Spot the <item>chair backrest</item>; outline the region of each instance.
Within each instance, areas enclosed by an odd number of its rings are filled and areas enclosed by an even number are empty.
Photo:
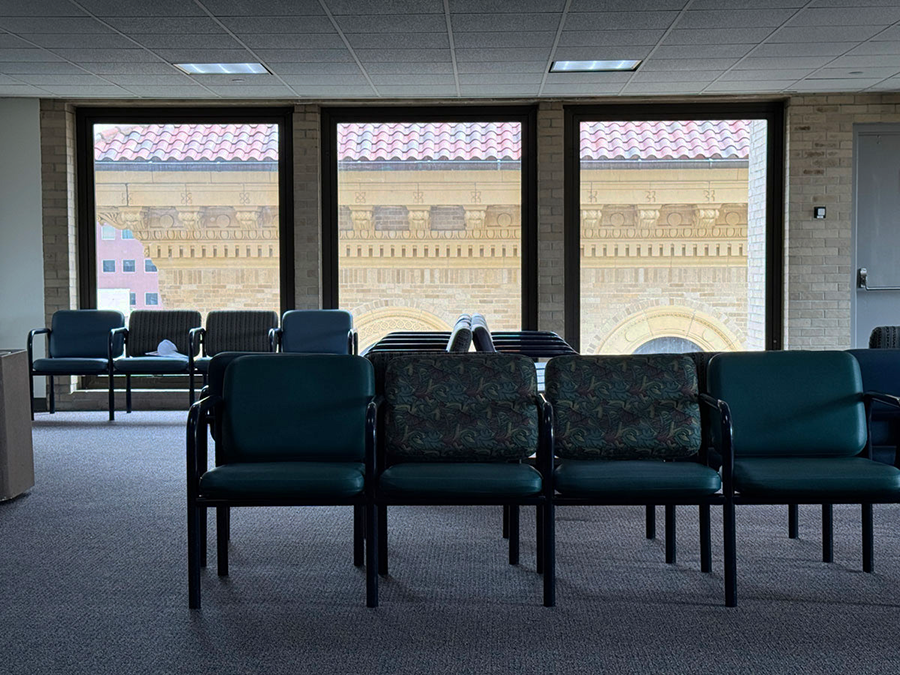
[[[333,309],[331,310],[292,310],[284,313],[282,320],[282,351],[287,352],[300,353],[349,354],[348,336],[353,327],[352,315],[348,311]]]
[[[554,428],[556,455],[567,459],[652,459],[661,460],[693,458],[699,453],[702,437],[695,362],[686,354],[650,354],[625,356],[591,356],[571,355],[555,357],[548,362],[545,373],[545,393],[554,410]]]
[[[125,325],[124,315],[120,312],[111,310],[60,310],[53,314],[51,322],[51,331],[49,343],[49,354],[51,358],[108,358],[110,331]],[[121,338],[114,346],[113,356],[120,356],[123,350]]]
[[[900,348],[900,326],[880,326],[873,329],[869,338],[869,349],[895,349]]]
[[[848,351],[858,360],[864,391],[873,391],[900,396],[900,349],[857,349]],[[897,445],[900,444],[900,410],[889,405],[875,401],[872,405],[870,432],[873,459],[890,463],[894,462]]]
[[[821,457],[858,455],[867,441],[861,374],[857,360],[849,353],[836,351],[722,352],[709,361],[708,390],[711,395],[728,403],[732,413],[734,451],[736,456],[800,456]],[[722,436],[717,416],[713,416],[712,432],[717,441]]]
[[[475,346],[475,350],[480,352],[493,353],[497,351],[493,342],[491,334],[484,316],[480,314],[474,314],[471,321],[472,333],[472,338]]]
[[[447,352],[460,353],[468,352],[472,342],[472,331],[471,316],[467,314],[462,314],[457,320],[450,335],[446,349]]]
[[[347,355],[253,354],[234,358],[225,370],[223,393],[224,404],[221,419],[221,439],[217,446],[217,463],[282,461],[363,461],[365,457],[365,429],[366,409],[374,394],[374,378],[371,364],[362,357]]]
[[[129,326],[127,352],[128,356],[143,356],[150,352],[156,351],[160,342],[168,340],[174,343],[178,352],[189,356],[191,349],[189,330],[202,326],[200,311],[190,310],[137,310],[132,312],[129,318]]]
[[[206,331],[204,339],[204,352],[209,357],[224,351],[267,352],[271,350],[268,334],[269,329],[278,327],[278,314],[273,311],[249,310],[216,310],[209,313],[206,320]]]
[[[494,462],[525,459],[536,451],[538,439],[538,415],[536,403],[536,376],[533,362],[524,356],[494,354],[420,354],[396,355],[387,362],[384,381],[385,411],[384,444],[389,460],[417,462]]]

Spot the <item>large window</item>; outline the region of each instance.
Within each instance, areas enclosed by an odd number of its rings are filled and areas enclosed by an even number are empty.
[[[569,338],[590,354],[758,350],[780,347],[780,223],[776,179],[781,118],[776,109],[690,108],[649,108],[575,109],[568,119],[569,168],[574,174],[567,205],[567,307]]]
[[[213,309],[262,309],[279,311],[292,304],[291,257],[290,227],[286,227],[291,211],[284,203],[289,183],[285,171],[289,162],[289,112],[240,112],[116,111],[85,109],[79,111],[79,148],[84,177],[80,185],[83,198],[79,229],[82,259],[90,260],[106,274],[93,274],[82,268],[81,306],[120,310],[127,316],[132,309],[197,309],[204,315]],[[123,261],[120,274],[106,262]]]
[[[533,322],[532,245],[534,207],[531,203],[531,122],[528,114],[514,109],[507,113],[425,116],[414,120],[397,112],[372,117],[372,112],[333,113],[329,133],[332,180],[326,183],[327,218],[326,223],[326,303],[352,311],[363,349],[390,332],[400,330],[449,330],[460,313],[483,313],[493,329],[517,330]]]

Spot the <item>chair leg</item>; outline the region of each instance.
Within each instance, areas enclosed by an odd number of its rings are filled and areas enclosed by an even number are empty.
[[[195,384],[194,373],[192,370],[189,374],[189,407],[194,404],[195,392]]]
[[[502,508],[503,510],[502,536],[505,540],[509,538],[509,506],[504,504]]]
[[[46,385],[48,389],[47,393],[48,399],[48,409],[50,414],[54,414],[56,411],[55,399],[54,376],[48,376]]]
[[[367,607],[378,607],[378,576],[380,563],[378,533],[380,524],[378,516],[381,508],[371,505],[367,505],[365,514],[366,542],[365,552],[366,556],[366,601]]]
[[[538,574],[543,574],[544,536],[544,523],[543,525],[544,510],[542,506],[538,505],[536,509],[536,570]]]
[[[223,507],[225,514],[225,531],[228,542],[231,540],[231,512],[230,507]]]
[[[387,521],[387,506],[379,506],[377,523],[378,527],[378,573],[384,575],[388,575],[388,544]]]
[[[826,563],[833,563],[833,556],[833,506],[830,504],[822,504],[822,560]]]
[[[200,567],[206,567],[207,563],[207,519],[208,521],[207,507],[202,506],[199,507],[200,517],[199,531],[200,537]]]
[[[115,400],[114,377],[111,371],[108,376],[109,382],[109,391],[108,395],[109,399],[109,420],[114,422],[115,418]]]
[[[353,519],[353,565],[359,567],[364,564],[364,548],[365,526],[365,505],[358,504],[353,507],[354,514]]]
[[[126,373],[126,413],[132,413],[132,402],[131,379],[131,375]]]
[[[218,576],[223,577],[228,576],[228,511],[229,507],[220,506],[216,508],[216,529],[217,551],[217,568]]]
[[[874,533],[873,510],[873,504],[862,504],[862,547],[863,571],[869,573],[874,572]]]
[[[646,512],[645,516],[646,524],[646,539],[652,540],[656,538],[656,509],[655,505],[645,505]]]
[[[554,503],[548,499],[542,507],[543,511],[543,545],[544,549],[543,558],[543,603],[545,607],[552,607],[556,605],[555,596],[555,522]]]
[[[727,500],[723,507],[724,564],[725,592],[726,606],[731,607],[737,606],[736,585],[736,546],[735,523],[735,507],[733,502]]]
[[[799,539],[799,508],[797,504],[790,504],[788,507],[788,517],[789,521],[788,528],[788,535],[790,539]]]
[[[709,504],[700,504],[699,509],[700,540],[701,572],[707,573],[711,572],[712,567],[711,554],[711,517]]]
[[[188,554],[189,594],[189,609],[199,609],[201,604],[200,593],[200,513],[201,509],[188,500]]]
[[[520,507],[517,505],[511,505],[509,508],[509,564],[516,565],[519,563],[520,537]]]
[[[674,505],[670,504],[665,506],[665,537],[666,559],[666,564],[674,564],[676,560],[676,510]]]

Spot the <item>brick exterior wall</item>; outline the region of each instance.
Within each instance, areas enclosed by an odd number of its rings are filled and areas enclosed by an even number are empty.
[[[835,94],[792,97],[787,110],[787,199],[785,347],[789,349],[846,349],[851,344],[851,295],[854,291],[854,271],[852,267],[852,235],[853,125],[865,123],[900,123],[900,93],[883,94]],[[814,205],[827,206],[827,219],[823,221],[812,218]]]

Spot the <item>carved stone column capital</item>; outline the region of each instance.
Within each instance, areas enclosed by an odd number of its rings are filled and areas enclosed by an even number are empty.
[[[482,207],[471,207],[466,206],[464,215],[467,231],[479,230],[484,229],[486,213],[486,209]]]
[[[258,229],[260,222],[260,210],[257,208],[236,208],[235,213],[235,218],[242,230]]]
[[[430,209],[410,209],[408,213],[410,228],[410,232],[417,238],[424,238],[427,234],[430,222]]]
[[[185,229],[196,231],[200,229],[201,217],[201,211],[196,208],[189,209],[177,209],[179,220]]]

